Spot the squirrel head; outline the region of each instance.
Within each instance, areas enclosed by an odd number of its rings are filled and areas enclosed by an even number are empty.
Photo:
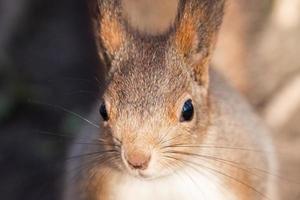
[[[193,144],[199,144],[205,135],[205,131],[209,124],[209,104],[208,100],[209,68],[210,57],[216,41],[218,31],[222,21],[224,0],[200,0],[178,1],[177,15],[172,26],[164,33],[157,35],[148,35],[137,30],[130,23],[124,13],[120,0],[105,0],[98,2],[95,24],[96,35],[101,59],[105,62],[107,69],[107,82],[100,111],[103,117],[103,130],[107,143],[112,143],[120,147],[120,157],[124,161],[117,164],[121,169],[125,169],[138,176],[149,177],[161,176],[170,173],[169,167],[164,167],[165,163],[172,166],[180,156],[173,159],[166,159],[165,151],[176,148],[188,152],[192,152],[196,149],[186,147]]]

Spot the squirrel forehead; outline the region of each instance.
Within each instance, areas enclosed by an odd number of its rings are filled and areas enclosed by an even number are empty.
[[[110,96],[122,104],[138,105],[142,104],[147,105],[151,104],[156,105],[165,102],[176,101],[187,89],[189,85],[188,74],[182,67],[182,62],[175,60],[171,62],[168,53],[165,49],[151,46],[151,47],[140,49],[138,53],[132,51],[128,53],[127,58],[123,58],[119,60],[115,60],[112,64],[115,69],[113,70],[110,81],[108,85],[108,92]]]

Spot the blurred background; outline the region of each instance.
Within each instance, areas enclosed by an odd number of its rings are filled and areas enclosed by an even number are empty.
[[[99,95],[102,77],[101,68],[94,42],[85,0],[62,0],[58,1],[44,0],[0,0],[0,178],[0,200],[58,200],[62,189],[61,182],[64,172],[64,164],[67,148],[73,137],[84,122],[66,110],[86,116]],[[300,186],[291,180],[300,180],[300,89],[300,0],[228,0],[225,19],[213,61],[214,67],[223,72],[232,85],[238,89],[253,106],[273,131],[275,143],[279,150],[281,169],[281,178],[282,200],[300,200]],[[134,0],[124,0],[127,9],[141,11],[132,13],[139,28],[152,33],[161,32],[171,19],[177,0],[164,1]],[[153,19],[147,15],[150,11],[155,14]]]
[[[58,1],[46,0],[0,0],[0,178],[0,200],[58,200],[61,188],[60,183],[64,168],[64,159],[67,145],[70,139],[56,137],[45,134],[50,131],[57,135],[71,135],[79,129],[82,122],[72,115],[67,113],[56,107],[45,105],[40,105],[36,102],[58,106],[62,106],[77,113],[86,114],[98,95],[97,70],[99,64],[89,26],[89,19],[87,15],[86,2],[82,0],[62,0]]]

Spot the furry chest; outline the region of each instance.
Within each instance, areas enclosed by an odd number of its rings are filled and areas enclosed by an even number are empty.
[[[112,192],[108,199],[111,200],[132,200],[136,199],[141,200],[154,200],[152,199],[168,200],[235,200],[237,199],[230,190],[229,191],[219,178],[211,174],[201,174],[190,171],[177,173],[169,177],[163,178],[157,180],[147,181],[138,179],[131,177],[126,177],[122,178],[120,182],[114,183],[115,187]]]

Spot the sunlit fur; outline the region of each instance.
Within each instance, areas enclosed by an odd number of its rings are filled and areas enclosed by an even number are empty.
[[[71,155],[83,156],[69,163],[69,170],[71,178],[68,183],[69,191],[67,199],[77,199],[81,194],[83,199],[131,199],[138,196],[142,199],[206,199],[213,199],[232,200],[236,199],[251,200],[277,200],[276,186],[277,178],[275,153],[266,130],[242,99],[232,90],[216,74],[212,73],[210,92],[207,97],[209,104],[207,108],[207,115],[201,117],[202,107],[201,98],[195,100],[192,92],[188,96],[193,99],[196,115],[192,122],[180,123],[177,115],[177,122],[164,111],[153,113],[153,117],[143,118],[147,114],[135,113],[136,109],[130,106],[118,112],[124,114],[111,116],[111,122],[99,122],[102,124],[101,131],[90,125],[84,128],[77,141],[79,143],[84,139],[99,145],[89,145],[85,144],[79,145],[75,143]],[[139,172],[128,168],[122,154],[126,149],[133,147],[138,151],[150,151],[152,155],[151,165],[145,171]],[[185,91],[182,98],[178,98],[175,104],[167,109],[176,112],[179,105],[184,103]],[[105,101],[109,101],[111,113],[114,105],[119,105],[106,94]],[[92,119],[100,115],[96,112]],[[126,116],[127,120],[118,121]],[[88,155],[93,152],[97,154]],[[134,123],[131,119],[137,120]],[[123,130],[128,132],[118,132]]]
[[[184,63],[168,43],[164,45],[168,50],[156,47],[154,41],[145,42],[143,46],[140,40],[138,46],[133,45],[129,48],[132,52],[127,53],[132,56],[128,59],[118,60],[112,63],[115,69],[103,97],[109,111],[110,120],[103,124],[107,139],[113,142],[112,137],[116,141],[121,141],[121,154],[129,150],[151,155],[151,159],[149,167],[141,173],[150,178],[159,177],[173,172],[165,168],[162,162],[172,166],[175,160],[165,158],[164,152],[168,150],[168,146],[180,144],[186,144],[195,145],[200,144],[207,128],[209,120],[208,104],[206,90],[197,83],[190,74]],[[184,104],[187,99],[192,99],[195,109],[195,114],[191,122],[180,122],[181,110]],[[181,149],[181,150],[193,152],[198,149]],[[135,56],[135,52],[139,52],[139,56]],[[175,155],[176,158],[182,155]]]
[[[157,36],[147,36],[134,31],[130,25],[122,23],[117,0],[100,2],[100,9],[104,17],[106,12],[120,32],[110,36],[106,35],[109,45],[104,43],[105,54],[110,58],[105,90],[99,101],[105,103],[109,117],[108,121],[99,120],[100,128],[84,127],[70,154],[74,156],[81,155],[81,157],[69,163],[68,168],[66,200],[100,200],[155,199],[174,200],[178,199],[201,200],[233,200],[237,199],[250,200],[276,200],[276,160],[272,144],[267,131],[241,97],[234,92],[219,75],[208,70],[210,56],[222,18],[224,1],[220,0],[200,0],[180,1],[179,16],[174,27],[163,35]],[[147,169],[141,170],[129,168],[126,156],[133,153],[152,156]],[[181,122],[180,118],[182,107],[187,99],[191,99],[194,107],[194,116],[190,122]],[[110,28],[102,20],[100,15],[98,28]],[[90,144],[79,144],[82,137],[89,140]],[[91,118],[99,115],[95,111]],[[110,34],[109,30],[103,32]]]

